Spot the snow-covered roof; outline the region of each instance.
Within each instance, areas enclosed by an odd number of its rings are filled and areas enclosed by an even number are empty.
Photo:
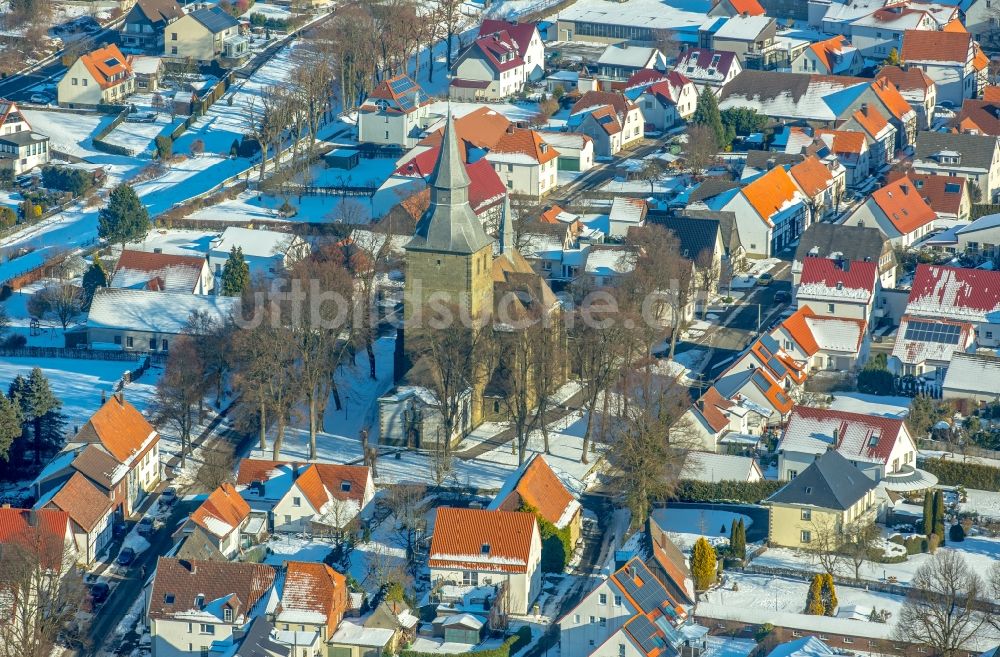
[[[864,335],[865,327],[865,322],[861,320],[845,319],[835,317],[811,316],[804,319],[821,351],[827,351],[857,353]]]
[[[954,353],[943,382],[943,389],[949,390],[982,394],[993,396],[1000,396],[1000,357],[982,354]]]
[[[256,230],[230,226],[226,228],[218,238],[212,241],[211,249],[214,254],[223,256],[227,255],[233,247],[241,248],[245,257],[269,258],[286,254],[293,243],[302,240],[292,234],[269,230]]]
[[[627,247],[602,246],[590,248],[587,253],[585,272],[592,275],[605,276],[619,275],[630,272],[634,268],[630,256],[631,250]]]
[[[774,19],[765,15],[751,16],[744,16],[740,15],[731,17],[715,29],[713,35],[715,39],[754,40],[772,23]]]
[[[644,68],[659,55],[659,51],[654,47],[631,46],[625,45],[609,44],[598,59],[598,64],[604,64],[634,68]]]
[[[919,265],[915,274],[906,310],[907,314],[935,318],[946,318],[960,321],[979,322],[985,321],[988,315],[1000,311],[1000,272],[929,265]]]
[[[848,460],[886,464],[897,441],[906,434],[902,419],[801,406],[796,406],[793,410],[778,448],[783,451],[810,454],[823,454],[832,447]]]
[[[901,321],[892,353],[901,363],[914,365],[928,362],[949,363],[956,352],[962,352],[972,344],[975,328],[972,323],[948,320],[927,319],[905,315]]]
[[[559,12],[556,21],[574,21],[610,25],[644,26],[650,29],[679,30],[691,33],[695,38],[697,29],[704,21],[706,15],[712,6],[711,0],[629,0],[625,2],[609,3],[604,0],[581,0]]]
[[[240,299],[235,297],[212,296],[129,289],[97,288],[87,319],[87,328],[104,328],[170,335],[182,334],[193,312],[201,312],[221,324],[236,312]]]
[[[367,628],[362,625],[353,623],[349,620],[343,620],[338,627],[336,633],[329,639],[329,643],[336,644],[377,648],[382,648],[390,642],[395,634],[395,630],[387,628]]]
[[[468,613],[462,613],[446,617],[441,624],[446,627],[453,626],[459,626],[475,630],[480,630],[485,624],[484,620],[478,617]]]
[[[686,461],[682,473],[683,478],[709,482],[732,481],[749,481],[751,474],[757,466],[752,458],[734,455],[703,452],[692,452]]]

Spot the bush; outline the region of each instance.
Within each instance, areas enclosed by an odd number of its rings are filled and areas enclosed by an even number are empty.
[[[734,502],[757,503],[765,499],[774,493],[787,483],[783,481],[762,480],[754,482],[736,481],[705,482],[693,480],[683,480],[679,482],[675,496],[676,500],[686,502]]]
[[[5,228],[9,228],[15,225],[17,221],[17,215],[14,210],[9,207],[3,206],[5,207],[0,207],[0,227]]]
[[[965,531],[960,523],[956,523],[951,526],[949,533],[949,539],[954,542],[960,542],[964,541],[965,537]]]
[[[11,349],[26,347],[27,341],[26,337],[22,334],[13,334],[6,337],[3,341],[3,347]]]
[[[878,354],[866,364],[858,375],[857,384],[858,390],[863,393],[879,395],[890,395],[894,393],[894,375],[887,369],[886,358],[884,354]]]
[[[529,505],[523,505],[520,510],[524,512],[532,513],[538,522],[540,535],[542,542],[541,567],[543,572],[563,573],[573,551],[569,526],[559,529],[552,523],[540,515],[537,509]]]
[[[42,170],[42,183],[47,188],[65,191],[70,193],[75,197],[82,196],[92,189],[95,181],[93,172],[82,169],[58,166],[45,166]]]
[[[169,159],[172,155],[172,150],[173,140],[168,136],[164,135],[160,135],[155,138],[155,144],[157,157],[163,160]]]
[[[757,643],[761,643],[765,638],[773,632],[774,627],[771,623],[765,623],[757,627],[754,634],[754,638]]]
[[[1000,493],[1000,468],[976,463],[967,463],[955,460],[934,458],[925,460],[923,464],[923,469],[935,475],[942,485],[950,486],[963,485],[968,488],[991,491]]]

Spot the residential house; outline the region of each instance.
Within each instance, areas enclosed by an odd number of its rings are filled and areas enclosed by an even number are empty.
[[[1000,357],[993,355],[956,352],[952,357],[941,387],[942,399],[970,402],[977,404],[989,404],[1000,398]]]
[[[883,482],[891,489],[901,477],[923,472],[916,470],[916,444],[902,418],[800,406],[795,406],[777,448],[779,455],[778,469],[779,479],[788,480],[796,478],[819,456],[829,451],[835,451],[874,482]]]
[[[205,501],[193,511],[183,529],[184,534],[199,530],[225,558],[231,558],[248,546],[248,542],[244,542],[244,531],[251,518],[251,508],[231,483],[223,483],[210,494]]]
[[[876,482],[857,469],[837,451],[831,449],[813,460],[788,483],[766,500],[770,517],[768,542],[773,545],[810,550],[822,541],[816,541],[823,532],[843,532],[850,523],[857,521],[874,521],[878,512],[875,490]]]
[[[634,270],[635,254],[631,247],[624,245],[613,245],[595,244],[585,250],[582,270],[588,285],[595,288],[615,286],[628,274]],[[693,303],[690,307],[693,314]]]
[[[621,44],[609,44],[597,60],[597,73],[600,78],[605,80],[622,82],[627,80],[639,71],[648,70],[663,73],[667,71],[666,58],[658,48],[654,47],[630,46],[626,41]]]
[[[955,176],[941,175],[919,174],[912,172],[906,173],[891,171],[886,178],[890,182],[904,177],[908,177],[920,195],[936,215],[938,219],[954,222],[961,222],[968,221],[971,209],[971,202],[966,179]]]
[[[1000,272],[922,264],[917,267],[907,304],[888,365],[896,374],[917,376],[933,374],[939,383],[943,379],[953,355],[958,352],[972,351],[975,346],[995,347],[1000,345],[1000,321],[997,314],[1000,309]]]
[[[214,278],[205,257],[197,256],[187,256],[135,250],[124,248],[114,270],[109,287],[194,294],[210,294],[214,288]]]
[[[798,308],[808,306],[815,314],[870,321],[874,308],[879,279],[877,262],[868,261],[851,261],[843,257],[837,258],[806,257],[803,262],[799,282],[795,294]]]
[[[935,16],[917,3],[896,3],[884,5],[880,2],[873,5],[865,5],[876,9],[850,22],[849,28],[851,41],[865,57],[876,59],[885,59],[895,49],[898,55],[902,48],[904,34],[908,31],[925,31],[936,34],[941,26]],[[957,7],[954,13],[957,17]]]
[[[917,136],[912,168],[917,173],[936,175],[951,175],[965,178],[969,185],[969,192],[973,202],[994,203],[1000,196],[1000,144],[995,136],[955,133],[920,132]]]
[[[655,654],[681,654],[685,636],[682,629],[688,619],[688,612],[681,600],[673,597],[639,557],[634,557],[599,584],[559,621],[561,657],[615,657],[619,655],[635,656]]]
[[[66,512],[56,509],[37,509],[13,508],[5,504],[0,510],[0,550],[23,550],[32,558],[37,558],[42,566],[54,573],[66,574],[77,561],[77,550],[71,520]],[[24,582],[22,577],[16,577],[20,582],[12,585],[16,588],[12,595],[16,596],[27,587],[37,587],[40,583],[32,581]],[[29,589],[29,595],[37,595],[38,591]],[[4,609],[8,614],[16,611],[9,608]],[[9,615],[6,622],[11,622]]]
[[[1000,214],[991,214],[979,218],[967,224],[950,228],[935,235],[927,240],[927,245],[957,254],[967,254],[984,258],[991,259],[1000,254]]]
[[[255,563],[216,561],[186,560],[159,556],[148,596],[145,613],[152,641],[152,657],[193,657],[207,654],[213,643],[229,640],[256,617],[275,610],[274,589],[277,574],[272,566]]]
[[[863,78],[766,71],[744,70],[723,89],[719,103],[720,109],[743,107],[751,108],[778,121],[797,122],[804,121],[815,127],[833,129],[850,118],[865,103],[879,111],[897,130],[897,150],[912,144],[916,130],[916,113],[903,98],[893,84],[886,79],[872,80]]]
[[[208,254],[209,265],[215,275],[220,276],[233,248],[241,250],[246,261],[252,278],[271,278],[288,270],[295,263],[309,255],[311,249],[308,243],[297,235],[269,230],[258,230],[229,226],[216,238],[212,240]]]
[[[493,166],[510,193],[526,196],[538,200],[558,185],[557,176],[559,152],[544,139],[545,134],[529,129],[521,129],[511,127],[486,154],[486,160]]]
[[[894,158],[894,147],[897,142],[896,129],[877,109],[864,102],[860,108],[853,113],[849,119],[840,124],[840,129],[859,131],[865,134],[869,148],[871,168],[876,172],[890,163]]]
[[[640,227],[645,224],[648,212],[648,206],[644,200],[619,196],[616,196],[612,201],[609,213],[609,236],[619,238],[625,237],[631,228]]]
[[[611,157],[643,137],[644,118],[640,107],[619,92],[588,91],[573,105],[567,124],[572,131],[581,133],[593,139],[597,157]]]
[[[960,110],[952,120],[951,124],[954,131],[968,134],[981,135],[1000,136],[1000,102],[975,99],[965,99]]]
[[[844,36],[838,35],[828,39],[812,43],[792,62],[791,70],[795,72],[810,73],[825,75],[837,75],[858,76],[864,67],[863,55]]]
[[[136,89],[137,93],[152,93],[159,90],[162,71],[163,71],[162,60],[160,56],[136,55],[133,59],[133,70],[136,80]],[[173,102],[177,102],[176,94]],[[186,113],[190,114],[190,110]]]
[[[580,268],[586,256],[587,245],[579,243],[583,228],[578,218],[568,222],[558,221],[548,222],[543,220],[536,222],[527,222],[522,228],[522,242],[520,249],[522,254],[539,274],[550,280],[573,281],[580,273]],[[557,206],[552,207],[559,212],[567,214]]]
[[[710,18],[698,28],[698,47],[733,52],[745,69],[770,70],[782,65],[787,66],[790,62],[780,60],[781,51],[776,45],[777,24],[774,18],[763,15],[741,15],[729,17],[718,17]]]
[[[374,486],[370,470],[367,466],[324,463],[292,464],[293,476],[287,491],[276,500],[270,511],[273,530],[277,532],[302,532],[321,533],[339,530],[364,511],[374,496]],[[237,482],[246,482],[242,475]],[[273,464],[268,472],[277,470]]]
[[[930,130],[933,126],[934,112],[937,101],[937,88],[935,82],[920,68],[915,66],[906,69],[893,65],[881,66],[876,75],[876,79],[886,79],[896,87],[903,98],[917,112],[917,130]]]
[[[674,71],[681,73],[695,85],[698,95],[706,87],[711,88],[716,95],[744,69],[735,53],[728,51],[718,51],[702,48],[695,48],[683,52],[678,56]]]
[[[724,195],[716,202],[706,202],[710,209],[735,212],[741,241],[749,257],[771,257],[790,245],[811,222],[807,196],[801,191],[790,174],[782,167],[775,167],[735,192]]]
[[[92,108],[101,105],[120,105],[125,103],[128,96],[135,92],[135,78],[132,68],[132,57],[123,55],[116,45],[112,44],[81,55],[76,60],[67,70],[56,86],[59,106],[74,108]]]
[[[802,389],[807,377],[806,365],[798,361],[775,340],[770,334],[764,333],[739,355],[725,372],[723,377],[732,373],[748,371],[764,373],[769,379],[790,394]],[[721,394],[727,398],[733,398],[724,388],[719,388],[721,379],[716,381],[716,386]]]
[[[278,630],[316,633],[321,644],[334,636],[348,606],[348,594],[345,576],[324,563],[290,561],[285,563],[283,576],[277,579],[275,587],[279,602],[274,612],[274,625]]]
[[[685,461],[681,474],[682,479],[714,483],[728,481],[747,482],[751,483],[763,480],[763,474],[755,459],[751,457],[731,454],[720,454],[708,452],[692,451]]]
[[[792,166],[788,172],[796,184],[808,200],[811,214],[817,222],[836,212],[846,189],[846,168],[835,158],[830,158],[828,162],[821,161],[816,155],[810,155],[803,161]]]
[[[725,16],[729,17],[738,15],[759,16],[765,14],[765,8],[756,0],[719,0],[714,3],[707,15],[712,16]]]
[[[693,579],[685,556],[674,542],[669,537],[665,528],[670,526],[668,511],[664,508],[651,510],[646,530],[651,552],[645,563],[647,567],[666,589],[669,595],[683,605],[693,605],[696,599]]]
[[[803,266],[807,258],[842,259],[855,262],[860,261],[877,263],[880,283],[882,288],[891,289],[895,287],[897,264],[893,247],[877,227],[871,226],[850,226],[825,223],[814,223],[801,236],[792,264],[793,287],[800,285]]]
[[[400,74],[382,81],[372,91],[358,109],[358,133],[360,142],[399,147],[407,149],[412,148],[418,142],[427,123],[431,97],[424,92],[419,85],[405,74]]]
[[[942,31],[906,30],[900,55],[905,68],[918,68],[935,82],[938,103],[947,102],[957,108],[961,107],[964,99],[978,97],[986,83],[985,70],[988,60],[979,50],[970,33],[963,31]]]
[[[745,447],[755,447],[765,430],[772,411],[754,402],[738,393],[731,398],[724,397],[715,386],[711,386],[698,399],[682,416],[675,427],[690,437],[700,450],[708,452],[725,452],[731,448],[741,450]]]
[[[276,625],[263,614],[253,618],[246,626],[223,640],[213,641],[206,653],[208,657],[224,657],[228,655],[239,655],[243,657],[296,657],[304,651],[308,654],[322,654],[323,648],[318,632],[284,631],[277,629]]]
[[[783,386],[774,378],[768,369],[750,366],[742,369],[731,368],[717,379],[714,386],[720,395],[726,400],[745,399],[763,410],[759,415],[766,417],[766,426],[778,426],[791,410],[793,403]],[[763,337],[773,341],[766,333]],[[788,355],[789,362],[794,363]]]
[[[694,312],[703,312],[718,292],[718,280],[723,269],[723,257],[725,253],[719,221],[715,219],[701,219],[679,215],[673,215],[656,211],[648,215],[650,222],[658,224],[672,233],[678,241],[681,256],[690,260],[698,271],[708,272],[708,279],[700,281],[705,285],[696,285],[695,304]]]
[[[167,353],[174,338],[189,333],[189,319],[196,312],[219,324],[230,320],[239,303],[239,298],[185,293],[155,291],[147,289],[98,288],[94,295],[86,322],[88,344],[92,347],[118,349],[127,351]]]
[[[106,549],[112,541],[114,524],[121,519],[121,506],[80,473],[76,472],[50,496],[41,499],[36,507],[40,513],[50,510],[58,510],[68,515],[77,561],[85,566],[93,563]]]
[[[39,166],[43,166],[49,162],[49,137],[33,131],[32,127],[18,106],[12,101],[0,99],[0,169],[10,170],[14,176],[18,176]]]
[[[538,23],[532,22],[508,21],[493,19],[484,19],[480,25],[479,37],[483,37],[500,32],[507,32],[516,45],[521,56],[524,61],[525,77],[528,81],[536,81],[542,79],[544,72],[545,46],[538,29]]]
[[[797,361],[806,363],[810,371],[817,370],[848,372],[857,369],[867,360],[870,344],[867,321],[863,319],[818,315],[808,306],[802,306],[771,332],[771,336]]]
[[[478,37],[457,59],[452,68],[452,76],[449,88],[449,98],[453,100],[466,101],[494,101],[507,98],[522,91],[526,82],[525,62],[514,39],[507,31],[503,30]]]
[[[635,98],[635,103],[641,107],[646,131],[664,131],[673,127],[679,122],[687,119],[694,114],[697,103],[697,93],[694,84],[682,74],[672,71],[666,74],[653,73],[646,76],[644,71],[631,78],[625,91],[626,95]],[[641,81],[644,76],[648,81]]]
[[[123,514],[130,518],[142,501],[160,482],[159,434],[138,410],[124,399],[123,393],[118,393],[106,401],[67,443],[63,451],[79,451],[71,466],[109,495],[116,505],[121,505]]]
[[[535,516],[529,513],[481,509],[438,507],[436,513],[428,560],[431,585],[446,584],[468,587],[487,585],[498,586],[503,599],[497,602],[511,614],[526,614],[534,600],[541,592],[541,540]]]
[[[184,16],[183,8],[174,0],[139,0],[133,6],[125,18],[120,35],[120,44],[125,49],[154,54],[159,54],[163,52],[165,27]]]
[[[508,476],[500,490],[487,508],[488,510],[517,511],[531,510],[539,516],[560,530],[568,528],[570,544],[575,545],[579,539],[582,519],[582,507],[574,495],[552,469],[542,454],[535,454],[523,465]]]
[[[585,172],[594,166],[594,140],[590,137],[581,133],[569,132],[547,132],[542,133],[544,140],[559,153],[557,164],[558,170]]]
[[[844,225],[877,226],[894,246],[909,247],[929,233],[934,227],[937,216],[921,195],[920,191],[907,176],[889,183],[878,189],[844,221]]]
[[[165,31],[163,53],[168,59],[193,61],[202,64],[207,64],[217,60],[224,61],[242,61],[249,53],[247,38],[240,35],[240,24],[238,20],[218,6],[196,9],[169,25]]]
[[[832,130],[819,129],[815,131],[815,136],[836,158],[845,169],[845,186],[854,189],[861,187],[869,181],[872,168],[872,160],[866,134],[862,131]]]

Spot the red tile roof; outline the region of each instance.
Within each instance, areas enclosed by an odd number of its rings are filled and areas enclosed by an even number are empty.
[[[511,125],[510,121],[501,113],[484,106],[455,119],[454,124],[456,133],[460,140],[460,144],[466,146],[470,144],[479,148],[491,148],[503,135]],[[420,141],[419,145],[436,147],[440,144],[443,134],[443,127],[436,130]]]
[[[849,460],[858,458],[885,463],[891,454],[899,435],[903,430],[903,420],[899,418],[865,414],[803,406],[795,406],[789,419],[782,441],[799,439],[800,433],[804,437],[821,440],[827,436],[832,442],[835,431],[837,437],[835,448],[843,456]],[[873,436],[879,436],[878,440],[872,441]],[[818,423],[824,428],[816,428]]]
[[[415,81],[405,74],[398,74],[379,83],[371,92],[360,109],[364,111],[375,111],[376,107],[372,100],[382,100],[387,101],[386,111],[397,114],[404,114],[409,113],[424,105],[429,104],[432,100]]]
[[[105,493],[100,490],[81,473],[75,472],[53,497],[50,503],[68,514],[71,519],[87,533],[93,530],[98,524],[117,505]]]
[[[914,111],[910,105],[902,96],[894,84],[886,78],[882,78],[873,82],[871,86],[876,95],[897,120],[903,121],[904,117]]]
[[[692,81],[682,74],[675,71],[671,71],[662,79],[650,85],[645,92],[653,95],[663,102],[676,105],[679,100],[684,87],[688,85],[693,85]]]
[[[809,47],[825,68],[827,73],[833,73],[836,65],[836,59],[842,54],[844,50],[851,47],[851,44],[846,37],[839,35],[824,40],[812,43]]]
[[[864,290],[870,294],[874,294],[878,272],[876,262],[857,261],[841,262],[828,258],[806,257],[803,261],[803,267],[800,279],[800,286],[815,284],[821,284],[829,288],[837,289],[839,284],[843,289],[852,290]]]
[[[307,612],[320,614],[326,618],[327,636],[331,636],[342,619],[347,608],[348,600],[346,580],[345,576],[323,563],[291,561],[286,563],[286,570],[281,592],[280,604],[276,614],[276,621],[300,622],[291,619],[296,612]]]
[[[175,615],[195,610],[210,613],[209,609],[221,615],[220,622],[224,619],[223,608],[227,607],[232,610],[232,623],[243,623],[260,600],[272,587],[275,581],[275,569],[265,564],[238,562],[189,560],[165,557],[160,557],[157,562],[148,608],[148,617],[156,619],[172,619]]]
[[[510,573],[527,573],[537,529],[535,517],[531,513],[444,507],[436,509],[436,517],[429,555],[429,567],[434,568],[451,568]]]
[[[644,68],[637,71],[630,76],[623,87],[627,89],[643,86],[647,86],[666,78],[667,74],[655,69]]]
[[[953,121],[953,130],[968,133],[977,133],[985,135],[1000,136],[1000,102],[974,99],[965,99],[960,111]]]
[[[925,61],[940,62],[959,62],[964,64],[968,60],[972,39],[969,32],[917,30],[905,30],[903,39],[900,57],[905,62]]]
[[[1000,272],[975,269],[957,268],[922,264],[917,266],[909,297],[907,312],[916,315],[960,318],[968,316],[977,317],[1000,310]]]
[[[490,152],[495,153],[523,154],[533,159],[541,165],[559,157],[559,152],[544,141],[543,136],[535,130],[510,128],[493,147]]]
[[[613,112],[618,118],[620,122],[624,122],[627,113],[635,107],[634,103],[626,97],[620,92],[616,92],[596,91],[592,90],[584,93],[571,109],[571,115],[589,109],[606,106],[613,108]]]
[[[232,484],[223,483],[189,516],[193,522],[211,534],[219,538],[225,538],[238,528],[250,516],[250,507],[240,495]]]
[[[898,66],[889,65],[881,68],[876,75],[876,79],[886,78],[896,86],[900,91],[917,90],[925,92],[936,84],[922,69],[914,67],[909,69],[904,69]]]
[[[877,139],[888,126],[888,122],[877,109],[869,105],[855,111],[852,117],[873,139]]]
[[[871,199],[884,214],[891,223],[901,234],[906,235],[936,220],[936,214],[920,195],[913,182],[907,177],[903,177],[885,185],[872,193]]]
[[[516,22],[514,23],[502,20],[490,19],[486,19],[481,23],[478,37],[484,37],[499,32],[506,32],[513,40],[521,56],[525,55],[531,40],[537,29],[537,23],[533,22]]]
[[[472,47],[478,49],[483,55],[487,63],[497,72],[503,72],[511,70],[523,65],[524,61],[517,46],[510,35],[505,31],[484,36],[476,39]]]
[[[279,467],[283,465],[295,466],[290,462],[259,459],[244,458],[239,461],[237,473],[237,485],[249,485],[255,482],[264,482],[279,474]]]
[[[73,549],[69,514],[63,510],[47,508],[36,510],[5,507],[0,509],[0,546],[11,545],[18,545],[30,550],[37,550],[44,559],[47,567],[53,568],[58,567],[67,549]]]
[[[736,12],[741,15],[745,14],[751,16],[760,16],[765,14],[765,10],[758,0],[729,0],[731,5]]]
[[[833,137],[833,142],[831,148],[835,154],[848,153],[858,155],[862,153],[866,146],[866,138],[864,133],[859,131],[835,130],[820,129],[815,131],[816,137],[821,137],[825,135],[829,135]]]
[[[1000,103],[1000,86],[988,85],[983,89],[983,101],[989,102]]]
[[[712,429],[713,431],[717,433],[727,428],[729,424],[729,419],[723,411],[733,406],[734,402],[722,396],[714,386],[706,390],[696,402],[695,407]]]
[[[942,31],[947,32],[963,32],[967,33],[966,29],[959,18],[955,18],[945,25],[942,29]]]
[[[490,162],[484,156],[471,164],[466,164],[466,172],[470,179],[469,196],[470,204],[477,215],[481,215],[488,210],[503,202],[507,192],[507,188],[501,180]],[[430,150],[420,154],[397,169],[394,175],[428,178],[431,174],[437,159],[438,146]],[[425,189],[418,193],[429,195],[429,189]]]
[[[110,454],[121,463],[127,463],[139,454],[148,439],[156,434],[155,429],[136,408],[126,401],[120,401],[117,395],[112,395],[91,417],[74,438],[73,442],[99,443]]]
[[[806,195],[812,198],[829,188],[833,181],[832,175],[827,167],[814,155],[810,155],[806,159],[790,168],[789,173]]]
[[[318,511],[331,500],[351,500],[357,502],[360,507],[364,499],[371,470],[367,466],[324,463],[315,463],[307,466],[302,465],[305,469],[301,471],[295,483],[307,498],[312,506]]]
[[[915,187],[926,203],[938,214],[958,214],[961,209],[961,203],[966,194],[966,179],[955,176],[941,176],[929,174],[904,173],[897,171],[891,171],[888,176],[889,182],[908,176],[913,182]]]
[[[797,310],[782,323],[782,326],[795,341],[807,356],[811,356],[819,351],[819,347],[811,330],[807,323],[807,318],[816,316],[809,306],[802,306]]]
[[[798,191],[791,177],[783,167],[775,167],[766,173],[742,188],[742,193],[751,205],[768,225],[772,225],[771,217],[787,207],[795,200]]]
[[[575,499],[555,473],[542,455],[537,455],[532,458],[523,472],[515,472],[512,476],[518,477],[514,490],[502,501],[498,509],[506,511],[518,511],[525,505],[536,509],[540,516],[557,527],[567,526],[563,516],[569,506],[579,507]]]

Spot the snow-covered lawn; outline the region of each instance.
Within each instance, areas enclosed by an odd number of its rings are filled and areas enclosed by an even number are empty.
[[[47,378],[53,392],[62,402],[62,413],[66,416],[68,432],[84,424],[100,406],[102,390],[110,396],[115,384],[127,370],[134,369],[139,365],[139,361],[110,361],[66,358],[52,359],[12,358],[0,358],[0,385],[4,391],[17,374],[27,377],[34,366],[40,367]]]
[[[702,535],[713,545],[727,545],[732,521],[742,519],[747,529],[754,523],[749,516],[728,511],[704,509],[668,508],[656,512],[657,524],[669,533],[670,537],[681,550],[689,550]]]
[[[964,512],[973,512],[977,513],[981,516],[1000,521],[1000,493],[996,492],[971,489],[967,489],[967,501],[960,504],[960,510]]]
[[[837,392],[830,406],[830,409],[850,412],[899,418],[908,416],[911,399],[906,397],[886,396],[879,396],[855,392]]]
[[[137,155],[152,150],[155,138],[163,132],[165,128],[173,123],[168,113],[160,112],[155,121],[150,123],[132,122],[125,121],[118,125],[104,140],[108,143],[130,149]]]
[[[278,210],[286,201],[296,208],[297,213],[287,220],[299,222],[328,223],[344,217],[350,217],[352,221],[365,221],[372,216],[372,208],[369,199],[361,197],[322,196],[318,195],[300,196],[292,194],[286,195],[259,195],[253,192],[245,192],[233,199],[197,211],[188,218],[200,221],[239,222],[252,222],[256,220],[281,221],[286,219],[279,214]],[[348,204],[347,208],[340,209],[344,203]],[[224,224],[220,224],[221,231]]]

